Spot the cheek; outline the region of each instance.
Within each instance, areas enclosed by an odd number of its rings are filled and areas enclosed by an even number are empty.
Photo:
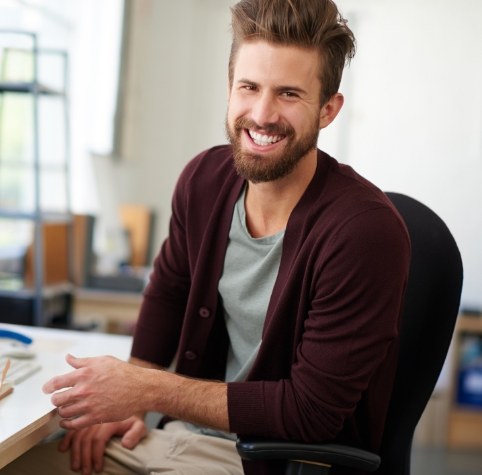
[[[230,130],[228,131],[233,131],[234,121],[235,123],[235,118],[233,115],[232,110],[233,109],[229,108],[226,115],[226,127]]]
[[[296,111],[285,110],[283,113],[283,120],[298,133],[303,130],[306,125],[308,121],[305,115],[301,114]]]
[[[230,98],[228,105],[228,119],[234,120],[242,116],[244,116],[249,113],[250,107],[250,101],[245,97],[241,97],[233,93]]]
[[[237,119],[239,119],[243,114],[241,110],[236,104],[230,103],[227,113],[227,123],[230,129],[234,131],[234,125]]]
[[[320,130],[320,117],[318,109],[308,109],[301,111],[297,111],[297,113],[292,115],[288,120],[290,121],[291,125],[295,127],[297,130],[307,132],[305,131]]]

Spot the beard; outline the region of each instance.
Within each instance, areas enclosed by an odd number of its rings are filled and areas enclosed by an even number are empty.
[[[262,129],[254,121],[243,117],[236,119],[232,130],[226,118],[225,125],[227,137],[233,148],[234,165],[237,172],[241,177],[253,183],[268,182],[277,180],[290,174],[302,158],[311,150],[316,148],[319,132],[318,120],[314,120],[311,128],[296,140],[294,128],[289,125],[272,124],[262,127],[263,131],[270,134],[283,136],[287,143],[281,152],[275,152],[271,154],[257,154],[244,151],[241,144],[241,134],[246,133],[245,129],[258,130]]]

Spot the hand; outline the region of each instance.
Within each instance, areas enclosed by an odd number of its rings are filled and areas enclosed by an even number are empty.
[[[75,370],[69,373],[55,377],[46,383],[43,388],[44,393],[52,393],[56,391],[63,390],[52,395],[51,402],[58,407],[58,413],[62,419],[59,426],[69,430],[78,430],[98,423],[120,421],[124,420],[134,414],[143,412],[142,401],[145,394],[142,388],[143,379],[143,373],[150,370],[121,361],[113,357],[108,356],[89,358],[76,358],[71,355],[67,355],[66,360]]]
[[[147,428],[142,418],[136,416],[132,416],[124,421],[96,425],[76,431],[68,431],[59,444],[59,451],[64,452],[70,450],[71,468],[74,472],[82,470],[82,475],[90,475],[94,469],[97,473],[102,471],[104,467],[104,456],[105,448],[107,444],[113,436],[121,436],[121,444],[128,449],[133,449],[147,433]]]

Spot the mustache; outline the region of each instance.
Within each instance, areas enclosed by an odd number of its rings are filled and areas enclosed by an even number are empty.
[[[234,126],[234,130],[239,131],[244,129],[248,129],[256,131],[262,130],[267,133],[272,134],[290,136],[294,135],[294,128],[286,124],[270,123],[260,125],[251,119],[243,117],[241,117],[235,120]]]

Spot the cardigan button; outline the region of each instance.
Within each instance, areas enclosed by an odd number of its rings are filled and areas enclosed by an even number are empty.
[[[199,316],[203,318],[207,318],[211,316],[211,311],[206,307],[201,307],[198,312]]]
[[[196,359],[197,358],[197,354],[194,352],[190,350],[187,350],[184,354],[184,355],[187,360],[191,360],[191,361]]]

